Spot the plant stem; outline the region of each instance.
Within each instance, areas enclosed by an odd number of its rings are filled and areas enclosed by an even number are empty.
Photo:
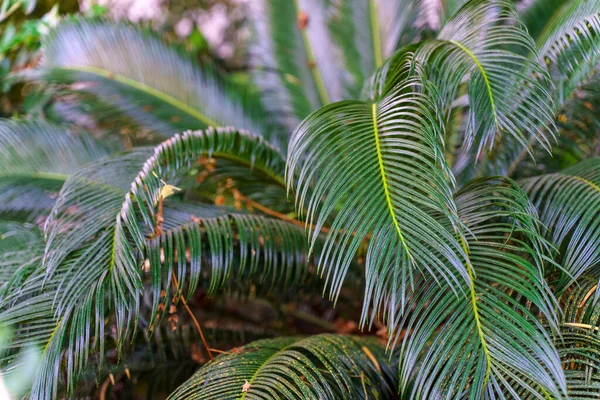
[[[174,271],[172,271],[172,275],[173,283],[177,293],[179,296],[186,310],[190,316],[194,323],[200,335],[201,339],[210,359],[213,360],[213,357],[210,346],[208,344],[204,335],[201,327],[198,321],[189,306],[185,298],[181,293],[176,276]]]

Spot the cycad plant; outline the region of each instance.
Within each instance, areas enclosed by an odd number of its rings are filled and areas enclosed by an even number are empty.
[[[150,32],[124,23],[76,19],[65,21],[45,38],[41,65],[21,77],[43,87],[54,99],[47,113],[50,121],[3,121],[0,126],[0,249],[0,329],[12,332],[0,355],[1,379],[10,387],[28,365],[28,350],[39,349],[32,384],[19,394],[35,400],[60,397],[162,395],[175,399],[591,399],[600,397],[600,157],[600,89],[600,0],[537,0],[514,3],[508,0],[259,0],[250,2],[254,36],[249,53],[253,85],[239,84],[207,61],[199,63]],[[344,335],[354,318],[363,334]],[[312,329],[290,329],[290,320],[299,320]],[[337,326],[331,322],[331,306],[343,317]]]

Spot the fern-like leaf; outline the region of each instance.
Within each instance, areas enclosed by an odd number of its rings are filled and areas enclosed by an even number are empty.
[[[336,297],[350,262],[365,239],[370,236],[366,259],[366,274],[367,286],[363,322],[367,319],[367,310],[372,301],[374,310],[381,310],[393,317],[397,303],[403,309],[404,298],[417,271],[426,271],[430,276],[453,285],[459,285],[459,281],[469,281],[467,270],[461,259],[465,257],[457,238],[433,214],[440,214],[457,226],[456,209],[451,192],[451,178],[441,154],[440,145],[442,131],[431,101],[421,90],[420,81],[415,78],[399,79],[399,85],[370,102],[348,101],[331,104],[312,114],[296,130],[290,142],[287,181],[296,191],[296,203],[307,209],[307,222],[315,227],[310,233],[312,244],[328,218],[334,216],[319,264],[320,269],[326,273],[332,297]],[[406,77],[410,68],[411,54],[407,54],[404,67],[397,72]]]
[[[221,356],[205,366],[169,397],[171,400],[184,399],[277,399],[281,398],[294,399],[338,398],[351,399],[386,398],[392,395],[395,379],[384,350],[375,340],[363,338],[325,334],[306,338],[290,337],[264,340],[251,343],[229,354]]]
[[[469,272],[472,278],[472,286],[464,285],[465,296],[457,296],[452,290],[440,288],[430,276],[421,276],[404,315],[397,315],[398,334],[406,332],[404,339],[391,337],[392,343],[400,339],[400,390],[403,399],[445,398],[519,399],[530,394],[536,398],[563,398],[566,390],[559,357],[554,348],[552,338],[533,313],[522,305],[523,301],[533,304],[557,329],[556,302],[543,278],[541,261],[547,246],[538,232],[539,226],[535,211],[524,192],[513,182],[500,179],[487,179],[472,182],[456,194],[456,201],[460,215],[468,230],[465,244],[470,262]]]

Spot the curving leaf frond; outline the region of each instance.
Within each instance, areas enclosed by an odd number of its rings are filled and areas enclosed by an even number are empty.
[[[468,77],[468,113],[463,144],[468,148],[476,143],[478,155],[486,147],[491,150],[502,135],[514,138],[531,153],[529,138],[534,138],[545,150],[550,151],[550,139],[554,137],[553,106],[550,90],[551,83],[548,74],[537,62],[521,54],[537,54],[534,42],[520,21],[512,2],[503,0],[487,1],[472,0],[466,3],[444,26],[435,40],[425,41],[416,52],[416,58],[422,61],[427,78],[439,89],[440,108],[447,110],[457,96],[463,78]]]
[[[555,116],[559,131],[558,144],[553,150],[552,154],[540,154],[536,159],[538,165],[533,165],[526,158],[526,150],[517,151],[516,146],[509,147],[502,157],[500,168],[496,169],[496,173],[504,172],[511,176],[527,176],[534,172],[555,172],[587,157],[598,154],[598,142],[596,133],[599,122],[597,115],[598,103],[598,65],[600,61],[600,3],[596,0],[579,0],[568,2],[560,1],[561,5],[547,22],[537,40],[540,61],[549,73],[554,84],[551,92],[557,109]],[[529,144],[534,144],[533,137]],[[539,1],[541,8],[544,2]],[[549,6],[548,10],[555,10]]]
[[[249,174],[262,176],[266,185],[283,185],[284,160],[278,152],[261,138],[231,129],[212,129],[177,135],[156,148],[152,157],[150,149],[143,148],[103,160],[72,176],[63,186],[46,226],[47,243],[43,259],[31,268],[20,285],[12,285],[0,306],[0,321],[18,321],[22,339],[14,344],[15,348],[36,342],[42,349],[42,364],[31,393],[32,397],[48,397],[57,390],[58,376],[55,372],[61,364],[63,348],[68,356],[65,367],[67,386],[71,392],[75,381],[85,370],[88,356],[93,348],[104,354],[106,318],[114,311],[116,348],[119,354],[138,325],[143,295],[151,298],[148,328],[153,331],[170,299],[192,294],[201,278],[207,282],[208,292],[212,294],[229,282],[228,277],[235,273],[238,278],[254,278],[268,286],[292,286],[302,281],[307,274],[310,261],[303,229],[290,222],[213,207],[206,208],[187,201],[185,207],[173,200],[179,189],[164,180],[177,184],[177,179],[195,168],[200,158],[222,158],[246,167]],[[147,272],[151,283],[149,291],[143,287]]]
[[[557,289],[559,292],[585,272],[599,265],[600,261],[600,227],[597,215],[600,210],[600,158],[590,158],[558,173],[543,175],[523,180],[519,183],[529,195],[532,202],[538,210],[542,224],[547,228],[546,237],[558,250],[555,259],[561,266],[565,273]]]
[[[574,0],[566,3],[555,12],[538,39],[537,44],[541,58],[545,63],[551,74],[556,87],[554,98],[558,105],[562,104],[575,88],[580,85],[600,61],[600,1],[594,0]]]
[[[0,213],[16,214],[30,217],[49,212],[54,201],[49,194],[58,192],[67,178],[88,164],[105,156],[117,147],[101,143],[89,137],[52,124],[38,121],[22,121],[0,120],[0,195]]]
[[[558,341],[557,345],[559,353],[563,362],[568,388],[568,398],[574,400],[597,399],[600,394],[600,335],[597,329],[585,324],[564,324],[561,331],[562,340]]]
[[[564,309],[560,323],[560,336],[555,337],[555,345],[559,353],[567,382],[569,399],[596,399],[600,394],[600,336],[598,330],[599,305],[595,296],[598,285],[598,273],[597,269],[591,273],[587,273],[579,277],[577,284],[569,287],[559,299]]]
[[[468,229],[465,245],[471,265],[468,269],[473,286],[463,283],[465,295],[459,296],[448,288],[440,288],[430,276],[424,275],[419,278],[403,315],[397,315],[397,332],[390,342],[400,341],[400,391],[402,399],[457,398],[484,399],[520,399],[528,395],[537,398],[562,398],[566,390],[560,361],[549,332],[538,322],[536,316],[525,304],[532,304],[534,309],[546,316],[552,326],[557,327],[556,301],[543,278],[541,261],[547,246],[538,232],[539,226],[535,210],[522,190],[512,181],[499,178],[490,178],[472,182],[456,194],[456,202],[460,216]],[[401,332],[406,332],[404,338],[398,337]]]
[[[146,161],[133,183],[119,215],[118,235],[123,238],[131,237],[135,245],[147,258],[154,282],[153,319],[157,312],[162,289],[170,293],[172,270],[177,265],[177,275],[182,281],[178,284],[184,289],[189,270],[188,296],[195,291],[200,276],[203,253],[202,236],[206,237],[211,270],[209,294],[213,294],[224,285],[236,264],[238,277],[255,275],[260,262],[262,275],[271,277],[273,283],[298,283],[306,272],[305,266],[309,261],[303,229],[286,221],[280,221],[265,217],[228,212],[225,217],[207,218],[191,215],[187,221],[171,229],[164,231],[167,216],[163,214],[164,207],[173,187],[165,183],[192,166],[201,157],[225,158],[246,166],[253,173],[275,184],[283,184],[284,161],[281,155],[260,138],[230,129],[221,129],[202,132],[187,132],[181,136],[175,136],[156,148],[155,154]],[[239,260],[234,253],[235,245],[239,246]],[[169,295],[163,300],[168,303]]]
[[[451,177],[440,150],[442,131],[431,101],[421,90],[420,82],[415,78],[406,78],[394,88],[371,102],[347,101],[331,104],[314,113],[299,126],[290,140],[287,183],[296,190],[296,203],[307,210],[307,223],[314,226],[310,235],[313,246],[319,232],[329,217],[333,219],[319,263],[319,270],[326,275],[332,297],[336,297],[350,263],[365,239],[369,238],[366,260],[367,291],[363,311],[363,324],[366,319],[368,307],[373,302],[373,309],[394,316],[396,303],[403,309],[405,294],[413,283],[414,275],[421,271],[438,280],[455,285],[470,279],[462,259],[466,256],[453,232],[431,215],[438,214],[456,225],[456,207],[452,198]],[[399,72],[406,77],[410,68],[411,54],[407,54],[404,67]]]
[[[255,133],[269,133],[263,125],[263,113],[255,100],[251,106],[241,88],[234,88],[213,68],[206,66],[201,67],[189,57],[168,46],[150,32],[145,32],[133,26],[105,21],[81,21],[62,22],[43,42],[44,58],[38,72],[40,78],[59,83],[72,83],[71,89],[95,95],[117,112],[126,114],[140,124],[164,136],[190,128],[198,129],[210,126],[233,125],[250,130]],[[104,119],[111,117],[107,107],[100,117]]]
[[[344,0],[340,1],[302,0],[295,1],[281,0],[258,0],[251,3],[251,14],[255,29],[255,36],[251,53],[251,61],[255,70],[255,81],[264,91],[263,100],[267,109],[285,126],[293,130],[301,120],[320,107],[340,100],[357,98],[364,80],[394,52],[400,43],[408,43],[410,34],[409,27],[417,17],[419,0]]]
[[[393,394],[395,377],[392,369],[387,360],[383,347],[372,339],[358,337],[324,334],[305,338],[290,337],[264,340],[253,342],[226,355],[220,356],[202,368],[191,378],[171,395],[168,399],[281,399],[314,399],[318,398],[337,399],[354,399],[387,398]]]

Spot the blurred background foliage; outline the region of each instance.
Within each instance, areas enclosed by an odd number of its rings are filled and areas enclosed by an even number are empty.
[[[20,77],[39,63],[41,38],[63,18],[105,18],[131,22],[157,32],[167,42],[179,47],[200,60],[210,61],[229,73],[231,80],[249,83],[246,52],[250,29],[247,22],[247,0],[62,0],[2,0],[0,6],[0,117],[43,116],[48,119],[64,122],[63,110],[69,108],[68,97],[58,97],[58,108],[56,94],[37,86],[26,84]]]

